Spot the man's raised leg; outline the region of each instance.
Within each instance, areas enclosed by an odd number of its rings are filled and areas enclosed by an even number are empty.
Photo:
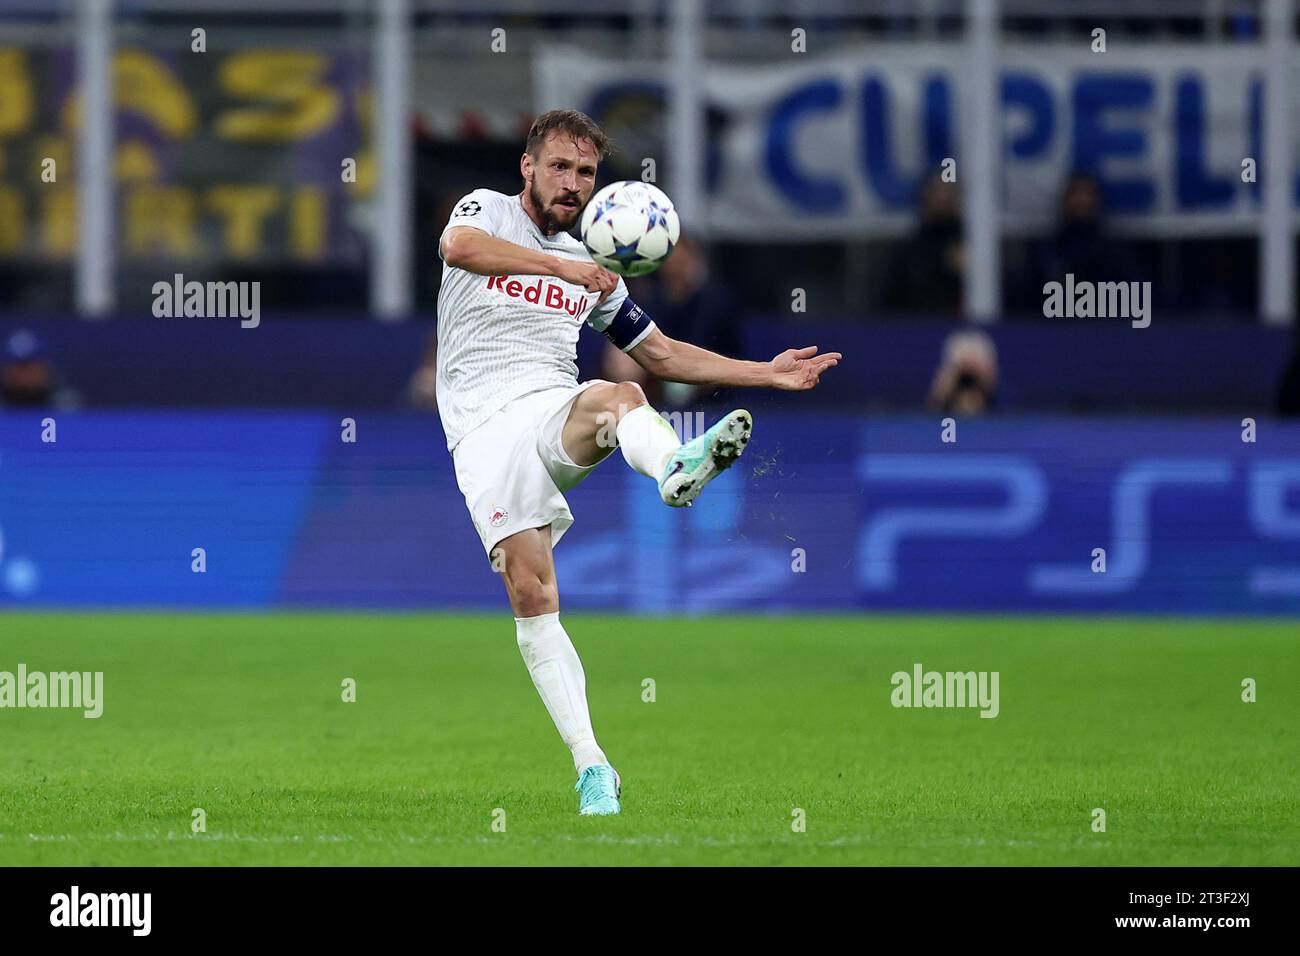
[[[669,458],[682,445],[677,434],[670,424],[649,405],[640,386],[633,382],[596,384],[584,390],[573,403],[563,431],[564,450],[576,464],[586,467],[606,458],[616,445],[622,449],[625,459],[633,469],[658,481],[662,478]]]
[[[661,499],[672,507],[690,506],[705,486],[738,459],[751,439],[752,417],[744,408],[731,411],[702,434],[683,445],[671,425],[648,404],[639,385],[633,382],[603,383],[589,387],[575,400],[563,430],[564,450],[576,464],[587,466],[603,460],[617,443],[631,468],[656,480]]]

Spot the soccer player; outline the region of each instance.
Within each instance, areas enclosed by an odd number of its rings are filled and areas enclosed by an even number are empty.
[[[575,762],[581,815],[619,814],[621,781],[596,740],[589,713],[582,664],[559,618],[559,595],[551,551],[575,520],[563,496],[618,446],[629,466],[654,481],[666,505],[685,507],[744,451],[753,426],[749,412],[736,409],[684,446],[634,382],[577,381],[576,344],[582,323],[592,326],[654,376],[691,384],[807,390],[839,360],[839,353],[817,353],[816,347],[787,350],[767,363],[734,360],[668,337],[628,296],[623,280],[594,263],[582,244],[570,235],[595,187],[598,162],[608,154],[610,143],[595,122],[576,110],[555,110],[538,117],[530,130],[519,165],[525,188],[514,196],[479,188],[459,200],[441,236],[442,280],[438,304],[437,403],[460,490],[493,568],[502,574],[515,617],[518,646],[540,696]]]

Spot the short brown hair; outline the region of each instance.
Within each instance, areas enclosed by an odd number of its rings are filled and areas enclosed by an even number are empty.
[[[576,139],[587,139],[593,144],[600,159],[604,159],[614,148],[608,137],[595,121],[580,111],[569,109],[556,109],[547,112],[538,117],[531,126],[526,142],[526,151],[535,158],[539,155],[540,146],[552,133],[557,131],[569,134]]]

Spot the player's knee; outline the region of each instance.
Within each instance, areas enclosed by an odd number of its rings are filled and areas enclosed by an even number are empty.
[[[642,388],[638,383],[630,381],[616,383],[613,395],[612,403],[617,410],[620,418],[629,411],[648,402]]]
[[[534,574],[520,574],[506,579],[512,605],[518,617],[531,617],[552,612],[558,609],[558,589],[555,583],[543,581],[540,577]]]

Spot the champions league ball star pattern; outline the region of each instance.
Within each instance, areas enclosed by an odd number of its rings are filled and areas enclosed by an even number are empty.
[[[583,213],[580,229],[584,245],[597,263],[615,273],[627,277],[643,276],[656,270],[670,254],[680,236],[680,221],[671,200],[655,186],[637,181],[620,181],[603,188],[591,199]]]

